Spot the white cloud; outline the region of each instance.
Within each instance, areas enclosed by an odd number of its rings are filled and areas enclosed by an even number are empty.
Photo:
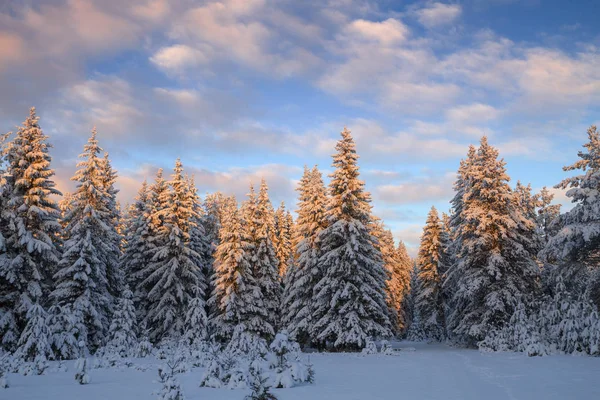
[[[150,57],[150,61],[159,68],[168,73],[181,73],[189,68],[190,68],[209,63],[211,50],[208,46],[204,46],[204,51],[181,44],[160,48],[155,54]]]
[[[416,18],[421,24],[428,28],[433,28],[441,26],[445,26],[451,24],[459,18],[462,12],[461,6],[457,4],[447,4],[436,2],[429,4],[425,7],[415,11]]]

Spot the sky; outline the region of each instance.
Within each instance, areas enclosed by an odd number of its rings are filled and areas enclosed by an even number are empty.
[[[484,134],[506,160],[511,182],[531,183],[534,189],[554,185],[567,176],[561,168],[575,161],[590,125],[600,123],[600,24],[600,2],[593,0],[464,0],[460,1],[276,0],[230,0],[212,1],[168,0],[20,0],[0,0],[0,131],[9,132],[26,118],[30,106],[36,106],[43,131],[50,136],[56,179],[62,191],[71,191],[76,162],[93,126],[119,174],[120,202],[131,202],[143,179],[152,180],[158,167],[170,171],[179,156],[189,174],[193,174],[200,193],[219,191],[243,198],[250,183],[266,179],[275,205],[282,201],[295,210],[297,183],[305,166],[318,165],[325,175],[331,173],[331,156],[340,131],[347,125],[356,139],[362,178],[372,195],[374,211],[414,255],[429,207],[447,212],[459,161]],[[556,202],[569,204],[563,192],[557,191]]]

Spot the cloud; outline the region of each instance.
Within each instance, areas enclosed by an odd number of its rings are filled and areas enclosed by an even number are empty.
[[[210,55],[211,49],[207,46],[204,51],[185,45],[179,44],[159,49],[154,55],[150,57],[150,61],[162,70],[168,73],[181,73],[187,69],[208,63],[210,59]]]
[[[393,183],[377,186],[373,192],[373,196],[375,200],[394,205],[406,204],[433,203],[443,201],[449,201],[453,194],[453,184],[456,178],[456,174],[451,172],[440,176],[429,177],[425,176],[419,176],[405,182],[393,184]]]
[[[397,19],[390,18],[381,22],[376,22],[359,19],[352,22],[347,28],[347,32],[352,36],[356,36],[362,39],[371,40],[387,45],[403,42],[409,33],[409,31],[407,27]]]
[[[419,9],[414,12],[420,24],[428,28],[434,28],[451,24],[459,18],[462,12],[461,6],[457,4],[447,4],[436,2],[432,3],[429,3],[426,7]]]

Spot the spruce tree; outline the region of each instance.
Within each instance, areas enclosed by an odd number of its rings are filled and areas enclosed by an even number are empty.
[[[60,212],[57,204],[50,196],[60,195],[52,178],[55,172],[50,168],[51,158],[48,151],[51,145],[47,143],[48,138],[41,130],[35,108],[31,108],[30,114],[6,148],[6,169],[2,193],[0,222],[3,226],[0,241],[0,287],[2,291],[0,298],[0,333],[7,348],[11,348],[29,320],[27,316],[29,309],[37,303],[45,302],[50,289],[52,275],[55,273],[59,259],[59,234],[61,227],[58,221]]]
[[[276,210],[275,217],[275,232],[277,237],[276,248],[276,254],[279,264],[279,274],[281,278],[286,274],[287,265],[292,255],[292,227],[293,221],[290,212],[286,211],[284,202],[281,202],[280,207]]]
[[[134,243],[139,244],[139,254],[135,256],[135,260],[131,259],[132,264],[124,267],[129,275],[128,282],[132,285],[134,296],[134,302],[139,321],[143,321],[149,311],[149,304],[148,293],[153,287],[147,280],[153,274],[155,266],[150,267],[150,261],[155,256],[157,247],[164,245],[165,237],[160,233],[164,226],[164,217],[168,204],[165,202],[169,200],[169,185],[163,175],[163,170],[159,169],[156,174],[153,184],[149,186],[147,198],[145,206],[140,206],[145,210],[141,215]],[[131,255],[128,248],[126,249],[127,257]],[[132,247],[131,252],[136,252]]]
[[[445,251],[442,241],[442,226],[436,208],[432,207],[429,213],[422,235],[417,261],[419,271],[418,275],[420,290],[415,300],[415,308],[417,309],[421,319],[421,326],[426,337],[431,340],[440,341],[444,338],[445,325],[441,286],[441,278],[438,268],[442,264],[445,257],[444,251]]]
[[[215,193],[206,195],[202,207],[201,222],[205,232],[206,240],[210,246],[207,250],[207,254],[204,257],[206,262],[205,269],[205,274],[207,285],[207,289],[205,295],[207,314],[209,317],[216,312],[215,305],[210,301],[215,290],[215,271],[214,262],[216,249],[219,243],[219,231],[221,227],[221,222],[223,218],[223,208],[226,200],[222,193],[217,192]]]
[[[107,350],[109,354],[114,354],[123,357],[129,357],[134,356],[136,348],[138,343],[136,329],[136,314],[133,299],[133,295],[129,288],[125,286],[120,297],[117,302],[115,310],[113,314],[111,323],[109,328]]]
[[[555,196],[544,186],[541,190],[539,196],[539,207],[537,211],[537,216],[536,220],[538,227],[538,231],[540,232],[543,246],[547,244],[551,237],[557,233],[558,224],[554,224],[560,214],[561,204],[551,204]]]
[[[451,201],[451,212],[448,225],[449,227],[450,243],[448,247],[447,254],[449,262],[449,266],[445,274],[442,284],[443,297],[445,300],[445,313],[447,317],[452,315],[455,305],[453,304],[454,294],[456,292],[460,275],[458,271],[458,257],[462,244],[462,238],[459,233],[461,227],[464,223],[465,217],[463,213],[464,207],[464,199],[465,193],[470,189],[471,172],[476,156],[476,147],[470,144],[466,158],[460,161],[460,165],[457,172],[457,178],[454,184],[454,188],[455,194]],[[446,332],[450,336],[452,332]]]
[[[135,291],[140,282],[139,274],[144,268],[149,261],[148,236],[150,232],[149,223],[150,225],[150,191],[146,180],[144,180],[133,203],[129,209],[125,219],[125,233],[124,235],[126,239],[120,263],[121,268],[126,278],[125,281]],[[134,303],[139,304],[140,300],[134,295]]]
[[[121,223],[121,216],[119,207],[116,196],[119,191],[114,187],[117,177],[117,173],[112,167],[108,153],[105,152],[104,157],[101,161],[100,165],[102,171],[101,178],[105,196],[106,207],[109,211],[107,222],[107,232],[106,243],[107,249],[104,253],[109,292],[115,298],[119,297],[125,285],[125,276],[119,261],[121,256],[121,236],[119,232],[119,227]]]
[[[573,171],[580,170],[581,174],[565,179],[554,187],[561,189],[569,189],[566,194],[575,205],[571,210],[559,216],[555,224],[558,231],[554,236],[550,238],[541,254],[542,258],[550,263],[559,265],[561,274],[565,277],[565,283],[580,293],[587,289],[591,290],[593,300],[598,307],[600,303],[600,251],[600,197],[597,193],[600,189],[600,133],[594,125],[587,130],[588,142],[582,146],[586,149],[577,153],[580,159],[571,165],[563,167],[563,171]]]
[[[190,301],[194,298],[204,296],[205,287],[201,267],[197,264],[200,257],[190,246],[190,232],[194,215],[193,202],[189,188],[183,174],[183,167],[179,159],[175,163],[174,172],[170,184],[171,189],[162,192],[158,202],[166,206],[157,211],[158,215],[153,215],[153,219],[162,221],[156,232],[157,246],[148,266],[141,274],[147,276],[141,284],[148,289],[147,310],[144,320],[147,326],[151,328],[150,337],[155,343],[165,339],[173,339],[183,335],[185,318]]]
[[[85,328],[80,330],[77,339],[88,348],[95,349],[103,343],[108,326],[112,298],[109,291],[106,262],[115,248],[111,242],[114,233],[110,225],[113,210],[109,209],[102,174],[102,159],[98,157],[101,149],[96,138],[96,130],[93,128],[91,136],[84,148],[84,153],[79,157],[83,159],[78,165],[78,169],[72,180],[78,182],[71,205],[71,209],[65,217],[65,241],[58,271],[54,277],[57,285],[51,296],[59,306],[67,306],[81,319],[74,324]]]
[[[311,170],[305,166],[303,175],[297,189],[299,193],[299,199],[297,213],[298,217],[294,235],[295,251],[297,257],[292,268],[286,273],[283,300],[283,325],[294,339],[303,345],[310,343],[310,330],[313,324],[315,287],[324,275],[318,261],[321,254],[319,234],[326,226],[326,189],[323,183],[322,176],[316,166]]]
[[[253,221],[246,221],[247,224],[254,224],[253,251],[251,254],[252,265],[255,278],[257,284],[261,290],[264,304],[267,315],[265,326],[265,330],[260,336],[269,341],[273,338],[279,324],[280,306],[281,301],[282,289],[279,277],[279,264],[272,239],[274,235],[274,211],[270,202],[268,192],[268,188],[265,180],[263,178],[257,199],[255,212]]]
[[[25,361],[45,361],[52,357],[53,352],[51,346],[51,336],[47,322],[48,318],[45,310],[38,302],[30,306],[26,316],[27,323],[20,337],[16,354]]]
[[[336,145],[337,154],[333,156],[333,166],[335,170],[331,175],[327,213],[328,226],[319,233],[322,252],[319,260],[324,272],[324,276],[315,288],[316,315],[318,319],[312,326],[312,338],[322,343],[329,343],[336,349],[358,350],[364,347],[370,337],[387,337],[391,335],[391,328],[385,296],[386,275],[380,253],[376,247],[374,238],[369,231],[371,220],[370,194],[364,190],[364,182],[359,179],[359,170],[354,141],[349,130],[345,129],[341,133],[342,138]]]
[[[469,183],[463,195],[461,217],[462,221],[455,233],[456,240],[460,240],[460,248],[457,255],[457,261],[451,273],[456,279],[456,286],[452,295],[452,310],[448,322],[450,328],[460,341],[471,344],[483,339],[491,330],[499,330],[508,322],[519,299],[536,292],[539,270],[531,255],[534,243],[528,235],[535,230],[532,222],[524,216],[516,205],[513,193],[507,183],[509,178],[506,173],[504,160],[498,160],[498,151],[488,144],[487,138],[483,136],[480,146],[469,170]]]
[[[251,244],[247,231],[242,226],[242,222],[235,198],[230,198],[225,202],[220,232],[220,242],[215,253],[215,291],[211,300],[217,310],[211,321],[212,329],[218,339],[225,341],[230,340],[236,327],[242,326],[242,330],[258,334],[264,331],[264,322],[266,318],[266,310],[262,300],[262,294],[253,275],[253,270],[250,260],[245,251]]]
[[[413,266],[413,262],[410,257],[404,243],[400,241],[396,249],[395,256],[396,260],[389,287],[392,298],[392,303],[397,314],[397,321],[398,325],[397,332],[400,334],[404,334],[410,324],[410,311],[411,273]]]

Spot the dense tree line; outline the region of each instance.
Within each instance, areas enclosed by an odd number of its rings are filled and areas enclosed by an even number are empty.
[[[597,316],[600,294],[599,244],[600,236],[600,137],[595,127],[588,129],[588,140],[576,163],[564,169],[582,173],[559,184],[576,205],[563,215],[546,188],[537,194],[519,182],[511,188],[503,159],[484,137],[478,147],[470,146],[466,158],[460,162],[449,216],[431,209],[424,227],[417,259],[411,260],[402,241],[396,245],[392,234],[371,211],[371,199],[360,176],[356,147],[350,131],[344,128],[337,144],[327,188],[317,167],[306,168],[298,186],[297,220],[282,204],[275,210],[270,200],[268,185],[263,179],[257,193],[252,185],[244,202],[217,192],[200,198],[192,176],[187,175],[179,158],[169,178],[159,169],[152,183],[143,182],[133,204],[121,212],[115,186],[117,176],[93,129],[74,176],[75,192],[62,196],[54,186],[48,137],[42,131],[34,109],[16,133],[1,137],[0,182],[0,332],[2,348],[26,361],[78,358],[97,351],[126,356],[141,352],[151,344],[179,342],[195,347],[212,340],[236,352],[273,339],[281,332],[305,346],[335,351],[360,350],[374,339],[393,337],[451,342],[493,350],[518,350],[540,355],[553,351],[599,353],[600,327]]]

